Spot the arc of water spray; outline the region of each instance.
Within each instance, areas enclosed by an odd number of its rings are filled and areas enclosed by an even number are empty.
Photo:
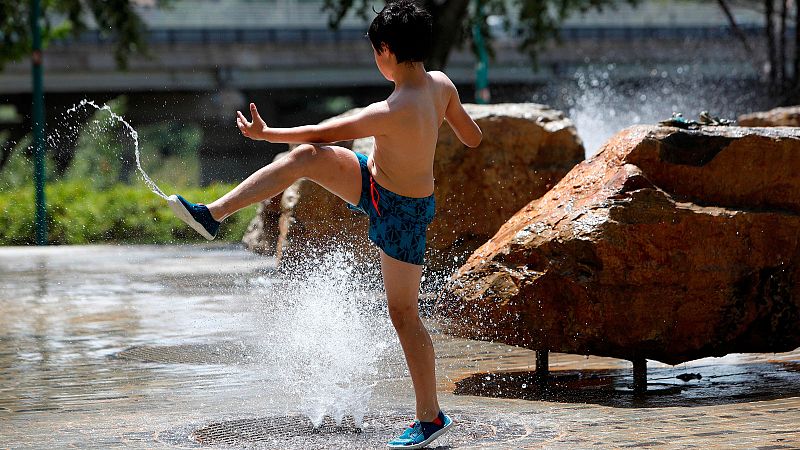
[[[117,114],[106,104],[101,107],[91,100],[83,99],[78,104],[67,110],[68,113],[76,112],[80,108],[84,108],[88,105],[93,107],[98,110],[106,110],[111,116],[111,117],[123,124],[128,130],[134,141],[135,149],[135,157],[137,168],[141,175],[145,183],[151,191],[165,200],[169,199],[141,167],[138,133],[124,118]]]

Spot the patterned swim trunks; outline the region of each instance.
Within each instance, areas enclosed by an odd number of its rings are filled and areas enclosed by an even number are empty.
[[[360,199],[357,205],[347,205],[352,210],[369,215],[369,238],[390,257],[416,265],[423,265],[426,242],[426,231],[435,214],[435,203],[433,195],[423,198],[413,198],[400,195],[386,189],[376,183],[369,172],[367,166],[368,156],[356,152],[361,170],[362,186]]]

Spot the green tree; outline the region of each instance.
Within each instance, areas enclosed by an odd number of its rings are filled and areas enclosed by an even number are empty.
[[[55,39],[75,36],[88,29],[89,24],[93,22],[104,36],[112,37],[115,42],[115,56],[118,64],[124,68],[129,56],[135,52],[142,53],[146,51],[144,36],[145,26],[135,9],[135,0],[42,0],[42,9],[41,26],[44,45]],[[23,59],[31,53],[32,41],[30,26],[30,0],[0,0],[0,64]],[[157,0],[160,6],[164,5],[168,0]]]
[[[600,10],[623,3],[635,5],[641,0],[421,0],[433,17],[434,46],[426,65],[429,69],[441,69],[446,66],[450,52],[457,46],[466,43],[472,44],[470,31],[472,26],[477,25],[487,31],[486,15],[499,15],[505,17],[509,28],[520,33],[521,41],[520,50],[528,53],[535,64],[542,49],[553,40],[559,40],[559,29],[564,20],[573,13]],[[324,0],[324,9],[329,12],[329,19],[332,27],[336,27],[348,12],[352,10],[365,19],[371,5],[367,0]],[[483,9],[483,14],[479,14],[479,8]]]
[[[94,111],[80,130],[72,162],[62,178],[69,180],[80,180],[89,181],[96,189],[103,190],[122,182],[127,183],[138,182],[138,177],[133,140],[127,129],[105,110]],[[167,180],[172,187],[199,187],[200,166],[198,150],[202,141],[202,130],[197,124],[169,121],[142,126],[138,131],[142,167],[155,180]],[[127,109],[127,97],[121,96],[106,103],[116,114],[123,115]]]

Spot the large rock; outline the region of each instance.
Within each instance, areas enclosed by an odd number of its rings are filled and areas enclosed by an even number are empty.
[[[746,114],[739,116],[737,121],[741,126],[754,127],[766,127],[787,126],[796,127],[800,126],[800,106],[790,106],[777,108],[764,112],[757,112]]]
[[[449,332],[466,337],[498,341],[533,349],[608,356],[634,360],[646,358],[673,364],[702,357],[724,355],[731,352],[775,352],[792,350],[800,345],[800,128],[705,127],[695,132],[668,127],[636,126],[616,134],[595,156],[577,166],[549,192],[517,213],[458,270],[437,302],[435,310]]]
[[[296,250],[297,257],[311,256],[335,248],[343,248],[361,254],[368,254],[369,246],[365,239],[353,239],[353,236],[366,236],[368,223],[365,216],[356,214],[346,208],[344,201],[333,195],[315,183],[301,178],[273,199],[262,202],[242,241],[247,249],[261,254],[274,255],[279,264],[286,254]],[[372,154],[373,138],[336,142],[337,145],[352,149],[357,152]],[[360,107],[346,112],[337,117],[347,116],[358,112]],[[275,160],[283,158],[289,151],[276,155]],[[288,149],[295,148],[293,144]]]
[[[281,214],[280,196],[272,199],[268,199],[258,204],[255,217],[249,224],[242,239],[243,244],[250,250],[260,254],[269,255],[274,255],[276,251],[276,246],[279,235],[279,222]]]
[[[542,195],[584,157],[584,150],[572,123],[559,112],[537,104],[498,104],[494,105],[464,105],[482,129],[484,140],[478,148],[470,149],[461,144],[446,122],[440,129],[434,167],[437,214],[428,231],[428,260],[436,267],[452,267],[454,258],[465,257],[494,234],[503,222],[531,200]],[[367,239],[367,221],[346,209],[344,202],[310,181],[300,180],[284,193],[281,203],[280,231],[276,245],[279,258],[288,252],[304,255],[310,252],[345,246],[362,255],[374,254]],[[339,144],[366,154],[371,154],[374,141],[370,138]],[[265,241],[271,239],[269,233],[263,233]]]
[[[356,255],[363,255],[362,261],[376,255],[370,248],[370,243],[367,237],[368,229],[368,221],[365,215],[355,213],[347,208],[345,202],[312,181],[301,179],[296,182],[283,193],[281,200],[281,211],[276,248],[276,257],[279,264],[288,255],[296,259],[301,259],[336,249],[351,251]],[[372,138],[336,143],[360,153],[371,154],[375,142]]]

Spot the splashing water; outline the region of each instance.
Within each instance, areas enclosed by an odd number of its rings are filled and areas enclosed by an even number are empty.
[[[353,253],[340,250],[300,263],[303,267],[291,268],[288,283],[273,292],[281,296],[268,295],[269,308],[263,308],[259,321],[264,333],[262,340],[265,366],[282,368],[279,374],[274,374],[286,395],[297,399],[296,407],[318,427],[328,415],[340,425],[345,415],[351,415],[358,427],[362,422],[379,372],[378,365],[380,357],[395,341],[383,304],[382,295],[366,290],[370,283],[367,275],[357,267]]]
[[[145,183],[151,191],[165,200],[169,199],[148,175],[142,167],[140,159],[140,150],[139,146],[138,133],[124,118],[117,114],[107,105],[99,106],[94,101],[83,99],[77,104],[67,110],[67,113],[74,113],[81,109],[85,109],[88,105],[99,111],[107,111],[113,119],[125,126],[134,143],[135,157],[137,168],[141,175]]]
[[[285,397],[297,400],[293,408],[308,416],[315,426],[320,426],[327,415],[340,425],[345,416],[352,416],[356,425],[360,426],[366,413],[374,386],[379,379],[378,361],[390,347],[398,347],[387,316],[383,296],[369,289],[376,284],[356,262],[353,251],[339,250],[314,258],[300,258],[296,260],[297,267],[287,268],[285,278],[276,284],[270,282],[264,287],[269,290],[262,303],[254,304],[252,316],[263,332],[258,338],[261,349],[261,362],[268,373],[266,382],[277,383]],[[90,100],[84,99],[66,111],[70,114],[89,107],[108,112],[110,117],[123,125],[133,140],[137,167],[146,185],[159,197],[168,198],[142,168],[137,132],[124,118],[112,111],[108,105],[101,106]],[[258,277],[250,283],[260,284]]]
[[[633,77],[616,64],[582,66],[570,76],[524,98],[514,97],[514,101],[533,101],[547,104],[566,113],[573,121],[589,157],[596,153],[609,138],[627,127],[638,124],[655,124],[659,121],[670,117],[673,112],[682,112],[686,117],[695,119],[701,111],[706,110],[717,116],[734,119],[741,113],[772,108],[772,100],[745,74],[729,74],[729,78],[722,78],[704,73],[699,66],[688,64],[672,66],[656,65],[640,67],[644,72]]]

